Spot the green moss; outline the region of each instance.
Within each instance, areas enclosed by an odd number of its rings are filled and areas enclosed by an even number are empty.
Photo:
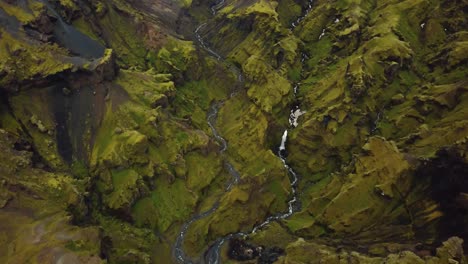
[[[191,41],[184,41],[173,38],[169,38],[165,46],[159,50],[157,54],[157,58],[154,62],[154,65],[159,71],[167,73],[173,73],[186,71],[188,66],[193,59],[194,55],[195,49]]]
[[[22,92],[9,98],[11,107],[16,120],[25,126],[34,143],[35,148],[48,165],[56,169],[65,169],[65,163],[62,159],[57,150],[57,144],[55,140],[55,119],[50,109],[47,99],[49,98],[47,89],[35,90]]]
[[[72,10],[78,10],[78,6],[76,4],[73,0],[59,0],[59,2],[61,5],[67,9]]]
[[[184,8],[189,8],[191,6],[192,2],[192,0],[179,0]]]
[[[113,191],[109,194],[104,196],[103,201],[105,205],[112,209],[118,209],[130,207],[133,203],[136,196],[138,192],[137,187],[137,182],[139,175],[133,170],[114,170],[111,172],[112,178]]]
[[[222,168],[221,165],[220,160],[213,154],[206,156],[201,155],[195,152],[189,154],[185,157],[186,161],[187,171],[187,187],[192,190],[198,192],[209,185],[213,180],[220,172]]]
[[[173,184],[169,184],[165,181],[158,180],[156,189],[152,193],[151,198],[157,211],[159,212],[158,229],[162,232],[166,231],[172,224],[188,218],[192,213],[196,203],[197,197],[187,189],[183,181],[177,179]]]
[[[132,215],[135,222],[136,226],[154,229],[158,227],[159,212],[158,211],[153,200],[149,197],[138,200],[132,208]]]
[[[76,161],[76,160],[72,163],[71,167],[72,173],[75,177],[80,178],[85,178],[87,175],[88,177],[88,168],[86,164],[82,161]]]
[[[145,58],[147,53],[147,50],[143,42],[143,38],[139,36],[133,22],[130,22],[130,18],[123,14],[119,13],[112,7],[108,6],[106,14],[100,21],[101,26],[106,29],[103,32],[103,37],[110,46],[118,55],[118,63],[127,67],[132,66],[136,66],[144,69],[146,66]],[[127,14],[131,14],[135,12],[134,8],[129,7],[128,4],[122,1],[115,1],[115,7],[125,10]]]
[[[151,252],[154,246],[158,241],[153,232],[149,229],[137,228],[130,224],[119,220],[115,218],[99,215],[97,217],[100,223],[104,228],[104,235],[107,241],[112,241],[112,247],[105,248],[106,252],[108,255],[108,261],[112,263],[151,263]]]
[[[0,85],[6,86],[12,82],[24,82],[39,77],[43,78],[71,69],[73,65],[62,60],[68,54],[64,49],[60,48],[55,44],[33,45],[23,41],[14,37],[6,31],[0,31],[2,37],[2,41],[0,44],[0,55],[2,59],[0,62],[0,70],[7,74],[0,81]]]
[[[5,130],[15,134],[22,130],[21,126],[12,114],[8,108],[4,104],[0,104],[0,128],[5,129]]]
[[[281,22],[285,27],[290,27],[291,23],[295,22],[297,18],[301,16],[302,12],[302,10],[301,6],[296,3],[295,1],[287,0],[281,0],[283,1],[278,1],[278,5],[276,9],[276,10],[279,15],[279,19]]]
[[[91,22],[90,21],[83,17],[81,17],[73,21],[73,26],[81,32],[94,40],[98,41],[102,44],[104,44],[102,39],[97,35],[93,29],[93,28],[89,22]]]
[[[278,74],[265,63],[258,56],[251,56],[243,66],[243,70],[248,78],[252,79],[247,95],[261,107],[263,111],[271,112],[273,107],[280,103],[284,95],[288,94],[291,90],[291,84],[283,77]]]
[[[34,22],[37,18],[38,20],[39,15],[45,11],[45,7],[42,3],[34,1],[33,2],[29,1],[28,0],[29,9],[28,11],[23,8],[20,7],[6,2],[0,2],[0,8],[4,10],[8,15],[15,17],[23,24],[28,24]]]
[[[148,140],[146,136],[136,131],[126,131],[121,134],[114,135],[105,142],[102,142],[94,148],[93,159],[92,164],[98,164],[98,160],[114,166],[120,166],[127,165],[131,162],[139,163],[143,163],[148,159],[144,156],[148,148]],[[104,143],[108,142],[108,144]]]
[[[175,92],[174,82],[170,80],[170,77],[161,79],[161,76],[150,71],[144,72],[139,72],[122,70],[117,78],[116,83],[121,85],[130,95],[133,99],[143,103],[148,106],[156,107],[160,104],[164,104],[164,102],[168,97],[172,97]]]

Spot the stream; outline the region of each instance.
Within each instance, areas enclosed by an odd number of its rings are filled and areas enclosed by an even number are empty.
[[[191,264],[196,263],[217,264],[221,263],[220,256],[220,252],[223,245],[231,239],[237,237],[245,237],[255,233],[272,222],[282,220],[288,218],[299,209],[297,193],[298,174],[286,163],[286,144],[288,136],[288,128],[283,133],[277,154],[282,162],[290,177],[291,193],[291,198],[288,202],[288,209],[286,212],[269,216],[261,223],[253,227],[250,232],[240,232],[229,234],[216,240],[208,249],[205,253],[202,260],[195,262],[186,255],[183,249],[183,242],[186,234],[190,226],[195,222],[214,213],[219,207],[219,198],[209,210],[195,215],[183,224],[175,243],[173,247],[173,255],[178,263]],[[225,60],[205,42],[200,32],[208,23],[204,23],[197,27],[194,33],[199,45],[212,56],[223,63],[238,77],[238,81],[243,83],[244,78],[240,69]],[[218,112],[222,105],[222,101],[212,104],[207,117],[207,122],[212,132],[214,137],[221,145],[219,152],[220,156],[227,150],[228,146],[227,142],[219,133],[216,128],[216,120]],[[232,177],[228,183],[225,192],[229,192],[234,185],[238,184],[241,178],[239,172],[226,159],[224,164],[229,173]],[[298,104],[295,104],[290,111],[289,122],[291,129],[297,127],[298,123],[298,118],[305,113],[300,109]],[[308,15],[312,8],[312,0],[310,0],[308,6],[303,15],[293,22],[290,28],[291,31]],[[211,8],[213,15],[224,6],[226,0],[221,0],[214,4]],[[296,97],[300,85],[298,82],[294,87],[294,96]],[[308,56],[302,54],[301,62],[303,63]],[[236,95],[237,91],[233,91],[228,98],[230,98]]]

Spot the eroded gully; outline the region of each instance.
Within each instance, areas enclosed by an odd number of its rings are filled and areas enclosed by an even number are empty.
[[[193,260],[185,254],[183,247],[183,243],[188,230],[193,223],[212,214],[219,208],[220,196],[210,209],[201,213],[195,215],[183,224],[178,236],[173,247],[173,255],[178,263],[191,264],[195,263],[218,264],[221,262],[220,257],[220,252],[223,244],[235,237],[245,237],[255,233],[270,223],[288,218],[298,210],[297,186],[298,180],[298,174],[286,163],[286,144],[288,136],[288,128],[283,133],[277,154],[282,162],[290,177],[291,193],[291,198],[288,202],[288,211],[283,213],[269,216],[261,223],[253,227],[250,232],[242,232],[232,233],[218,239],[213,243],[199,260]],[[243,83],[244,78],[240,69],[225,60],[205,42],[200,32],[208,23],[202,23],[194,32],[196,38],[200,46],[212,56],[223,63],[237,76],[240,83]],[[222,102],[217,102],[212,104],[207,117],[207,122],[216,140],[222,145],[219,151],[220,155],[224,154],[228,147],[227,141],[220,135],[216,128],[216,120],[218,112],[222,105]],[[229,192],[240,180],[240,175],[233,165],[225,159],[224,164],[231,177],[224,191]],[[298,124],[298,118],[306,112],[301,111],[298,104],[295,104],[290,111],[289,120],[290,127],[295,128]],[[312,8],[312,1],[310,1],[304,14],[291,24],[291,31],[305,18]],[[213,15],[224,6],[225,1],[221,0],[211,8]],[[296,97],[299,87],[299,82],[294,87],[294,94]],[[228,98],[231,98],[236,95],[237,91],[233,91]],[[301,62],[305,61],[306,55],[302,54]]]

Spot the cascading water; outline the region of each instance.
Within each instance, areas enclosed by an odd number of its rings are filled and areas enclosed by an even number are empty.
[[[292,30],[298,26],[304,19],[309,13],[312,9],[313,0],[309,0],[308,5],[303,15],[299,17],[298,19],[291,24],[290,30]]]
[[[222,59],[221,55],[220,55],[214,51],[207,45],[203,39],[200,34],[200,30],[202,30],[206,25],[207,27],[207,23],[203,23],[196,28],[195,32],[194,32],[197,39],[200,44],[200,46],[204,49],[214,57],[218,60],[222,60]]]
[[[278,156],[291,177],[290,181],[292,198],[288,202],[288,211],[284,213],[270,216],[261,223],[257,225],[249,232],[239,232],[227,235],[216,240],[212,246],[205,252],[204,257],[200,262],[210,264],[220,264],[220,251],[224,243],[235,237],[245,237],[255,233],[273,221],[277,221],[285,219],[291,216],[298,208],[297,190],[298,176],[294,170],[286,163],[286,145],[288,134],[287,128],[282,136],[280,145],[278,149]],[[183,225],[178,237],[174,246],[173,254],[179,263],[194,263],[186,255],[182,248],[183,241],[190,225],[196,221],[208,216],[216,211],[219,205],[219,199],[210,209],[198,215],[196,215]],[[203,39],[199,32],[208,24],[204,23],[199,26],[195,31],[195,36],[201,47],[218,60],[224,62],[232,72],[238,76],[238,81],[242,83],[244,79],[240,70],[234,65],[223,60],[222,56],[210,48]],[[220,154],[224,153],[228,147],[226,140],[220,136],[215,126],[215,120],[221,104],[217,103],[212,105],[211,111],[208,115],[207,121],[215,138],[221,145]],[[226,161],[224,165],[233,178],[226,188],[226,192],[230,191],[233,185],[237,184],[240,179],[240,175],[230,163]],[[296,105],[291,110],[289,118],[290,127],[294,128],[297,127],[299,117],[305,113]],[[299,18],[292,24],[291,31],[306,17],[312,8],[312,1],[310,1],[304,15]],[[222,0],[210,8],[214,15],[226,2]],[[296,84],[294,88],[294,95],[297,95],[299,84]],[[307,58],[306,54],[302,54],[301,62],[303,63]],[[230,94],[230,98],[236,94],[236,91]]]

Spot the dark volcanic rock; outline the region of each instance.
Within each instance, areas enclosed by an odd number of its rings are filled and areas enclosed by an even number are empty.
[[[284,250],[278,247],[274,247],[266,248],[263,246],[255,246],[248,243],[243,240],[239,239],[234,239],[230,241],[229,248],[228,256],[232,259],[240,261],[244,261],[251,260],[258,258],[257,261],[260,264],[271,264],[275,262],[280,256],[284,254]]]

